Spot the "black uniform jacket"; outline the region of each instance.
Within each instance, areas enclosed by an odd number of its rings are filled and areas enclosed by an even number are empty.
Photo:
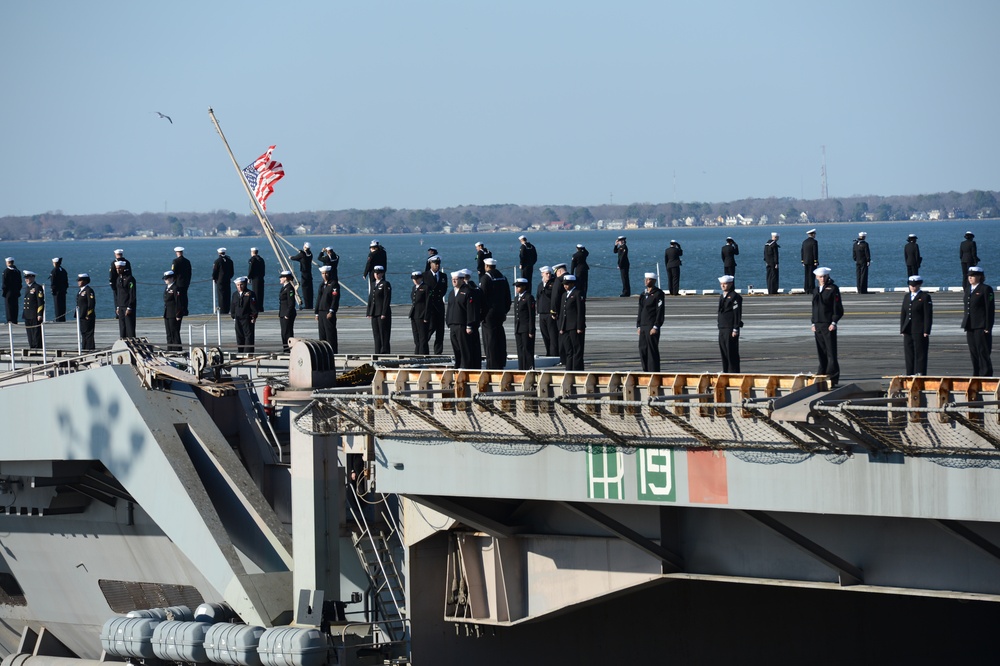
[[[586,311],[585,300],[577,288],[574,288],[567,292],[563,295],[558,322],[559,331],[578,330],[585,330]]]
[[[638,301],[638,310],[636,324],[636,328],[651,327],[661,328],[664,320],[664,304],[665,296],[663,291],[656,287],[649,291],[644,290],[640,293]]]
[[[813,294],[811,323],[816,324],[826,324],[838,322],[844,315],[843,305],[839,288],[833,281],[829,279],[822,289],[817,289]]]
[[[909,333],[913,335],[930,335],[933,317],[931,296],[927,293],[919,290],[911,300],[911,293],[906,293],[903,298],[900,319],[900,333]]]
[[[720,298],[718,309],[718,330],[737,330],[743,326],[742,318],[742,296],[734,291],[730,291],[723,294]]]
[[[391,317],[391,311],[392,289],[390,284],[387,280],[383,279],[375,284],[370,294],[366,311],[366,315],[370,317]]]
[[[514,333],[534,333],[536,325],[536,315],[535,300],[533,296],[525,291],[517,296],[514,301]]]
[[[429,314],[431,291],[426,282],[422,281],[419,285],[414,285],[411,291],[411,307],[408,315],[410,320],[425,321],[429,319]]]
[[[992,287],[984,283],[980,283],[976,287],[965,294],[965,309],[961,325],[964,330],[992,330],[995,322],[995,310],[994,293]]]

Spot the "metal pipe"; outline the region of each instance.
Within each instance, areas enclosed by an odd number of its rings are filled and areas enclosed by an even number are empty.
[[[11,322],[7,322],[9,340],[10,356],[10,369],[12,372],[16,369],[16,365],[14,355],[13,333],[12,335],[13,326]]]

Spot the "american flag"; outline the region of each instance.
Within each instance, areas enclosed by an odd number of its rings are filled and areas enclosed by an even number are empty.
[[[282,164],[271,159],[271,155],[276,146],[272,144],[266,152],[251,164],[242,170],[251,190],[262,208],[266,211],[266,200],[273,192],[273,184],[285,176]]]

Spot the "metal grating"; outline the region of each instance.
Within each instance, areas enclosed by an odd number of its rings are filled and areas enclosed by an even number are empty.
[[[194,609],[205,601],[196,587],[185,585],[101,579],[99,585],[109,606],[114,612],[124,614],[134,610],[169,607],[182,605]]]

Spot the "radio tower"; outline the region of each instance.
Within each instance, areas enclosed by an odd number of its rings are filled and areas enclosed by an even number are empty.
[[[821,183],[821,199],[825,200],[828,199],[827,178],[825,147],[823,144],[822,149]]]

